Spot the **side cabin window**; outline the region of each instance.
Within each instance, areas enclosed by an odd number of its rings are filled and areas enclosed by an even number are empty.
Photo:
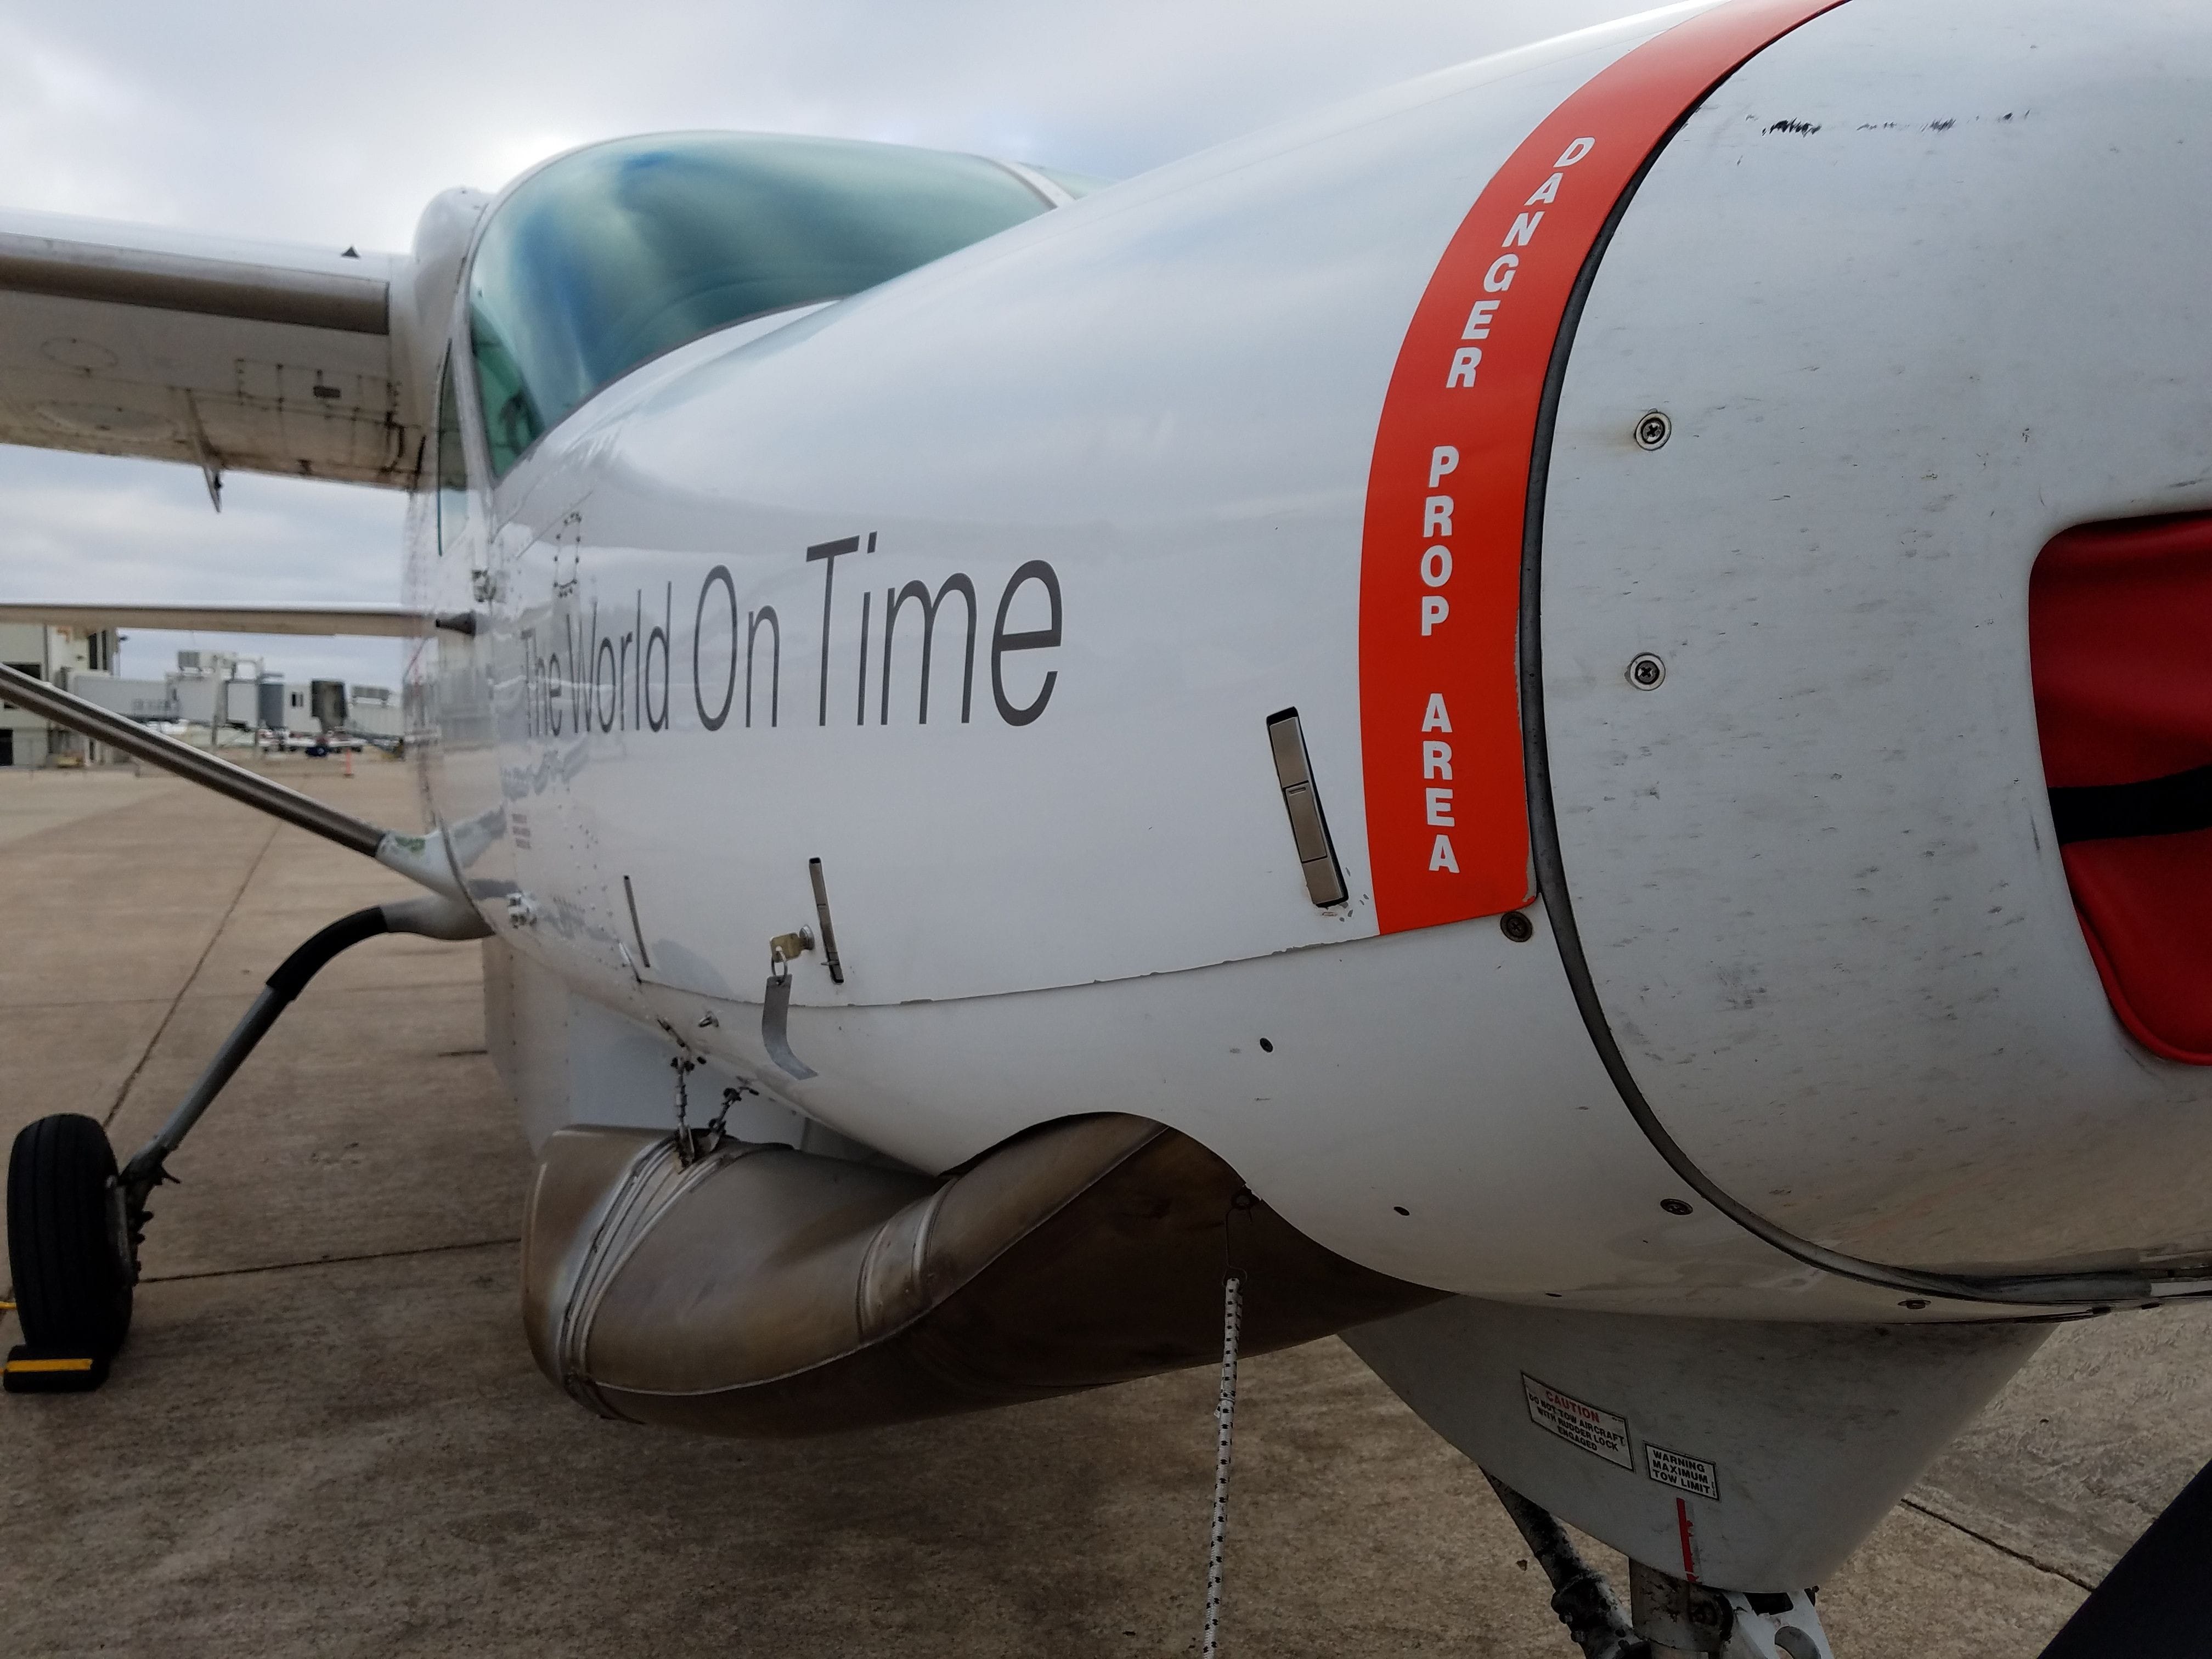
[[[457,404],[451,354],[444,363],[439,388],[435,459],[437,489],[435,505],[439,554],[442,556],[459,544],[466,526],[470,506],[466,466]]]
[[[563,156],[524,180],[495,210],[474,255],[469,285],[471,329],[492,471],[501,476],[543,434],[601,387],[641,363],[711,331],[794,307],[847,297],[1044,212],[1048,204],[1013,172],[978,156],[860,142],[758,135],[688,134],[618,140]]]

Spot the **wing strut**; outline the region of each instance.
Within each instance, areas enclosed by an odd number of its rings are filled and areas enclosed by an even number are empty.
[[[403,835],[368,823],[241,767],[144,726],[10,666],[0,664],[0,696],[95,741],[102,742],[258,811],[364,854],[448,898],[465,899],[441,831],[425,836]]]
[[[424,637],[436,629],[473,635],[477,628],[472,613],[434,614],[409,609],[373,605],[271,606],[81,604],[56,601],[0,602],[0,623],[22,623],[94,630],[134,628],[325,636]]]

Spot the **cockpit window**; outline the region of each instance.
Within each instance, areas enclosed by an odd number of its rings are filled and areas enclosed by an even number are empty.
[[[468,481],[456,399],[451,356],[447,357],[441,372],[435,457],[437,489],[434,503],[438,552],[441,556],[459,542],[465,525],[469,507]]]
[[[474,255],[470,283],[471,325],[493,470],[501,474],[544,431],[626,370],[701,335],[759,315],[857,293],[1035,216],[1047,204],[1013,173],[981,157],[852,141],[729,134],[686,134],[620,140],[569,155],[524,181],[497,209]]]

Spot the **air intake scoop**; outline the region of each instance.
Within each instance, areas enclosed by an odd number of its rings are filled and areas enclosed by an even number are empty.
[[[525,1225],[525,1320],[539,1365],[574,1396],[605,1415],[740,1436],[807,1433],[939,1415],[1048,1397],[1218,1359],[1221,1277],[1232,1260],[1248,1283],[1244,1352],[1284,1347],[1438,1299],[1443,1293],[1370,1272],[1316,1245],[1246,1193],[1237,1173],[1193,1139],[1142,1118],[1105,1115],[1060,1121],[1014,1139],[945,1180],[736,1141],[684,1165],[670,1135],[612,1128],[566,1128],[545,1144]]]

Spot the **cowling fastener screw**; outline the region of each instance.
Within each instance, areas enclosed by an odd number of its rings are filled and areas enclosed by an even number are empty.
[[[1656,689],[1664,682],[1667,670],[1662,659],[1655,653],[1640,653],[1631,659],[1626,672],[1626,678],[1632,685],[1643,690]]]
[[[1646,412],[1638,418],[1633,430],[1634,441],[1638,447],[1647,452],[1656,451],[1664,446],[1671,437],[1672,425],[1670,417],[1662,411],[1653,410]]]

